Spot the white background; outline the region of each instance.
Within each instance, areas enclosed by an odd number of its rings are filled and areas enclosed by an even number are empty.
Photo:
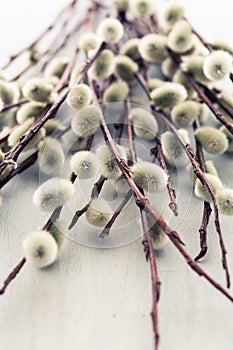
[[[88,350],[153,350],[151,320],[149,315],[151,306],[151,291],[149,275],[149,266],[145,261],[140,239],[132,244],[119,248],[105,250],[88,248],[71,242],[67,245],[58,262],[52,267],[43,271],[37,271],[27,265],[9,288],[4,296],[0,296],[0,348],[6,350],[20,349],[29,350],[49,349]],[[232,323],[233,305],[215,290],[188,268],[173,246],[169,245],[165,251],[157,256],[160,278],[162,282],[161,299],[159,305],[159,323],[161,338],[161,350],[210,350],[225,350],[232,349],[233,321]],[[34,209],[31,203],[31,196],[38,183],[38,179],[33,171],[25,177],[21,176],[11,182],[4,191],[4,206],[1,210],[0,251],[0,282],[3,280],[22,255],[21,242],[26,233],[43,223],[43,216]],[[29,42],[52,20],[54,16],[67,1],[63,0],[18,1],[10,0],[2,2],[0,14],[0,33],[1,53],[0,62],[4,63],[9,54],[13,53]],[[207,39],[221,38],[232,39],[232,14],[231,3],[226,0],[216,2],[207,1],[184,1],[187,5],[187,16]],[[189,192],[185,192],[190,184],[186,174],[180,174],[180,181],[184,190],[180,195],[180,212],[187,213],[178,222],[178,229],[187,244],[187,249],[194,257],[198,250],[198,232],[202,202],[193,198],[186,212]],[[221,269],[218,242],[212,219],[209,230],[210,252],[200,265],[223,284],[224,275]],[[221,222],[229,253],[229,265],[233,273],[233,239],[232,218],[221,217]],[[221,176],[226,185],[232,185],[233,172],[230,156],[215,160]],[[157,6],[163,5],[163,1],[158,1]]]

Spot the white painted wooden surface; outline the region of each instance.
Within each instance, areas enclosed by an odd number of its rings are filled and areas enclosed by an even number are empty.
[[[26,264],[22,271],[4,295],[0,297],[0,348],[5,350],[22,349],[26,350],[53,349],[132,350],[153,349],[151,320],[149,315],[151,307],[151,292],[149,266],[145,260],[140,239],[123,247],[110,249],[94,249],[69,241],[57,263],[53,266],[42,271],[34,270],[31,266]],[[161,337],[161,350],[232,349],[233,339],[233,305],[215,290],[204,280],[193,273],[170,243],[163,252],[157,255],[158,270],[162,284],[161,297],[159,305],[159,325]],[[0,281],[2,281],[22,256],[21,242],[26,233],[44,222],[45,216],[35,210],[31,202],[31,196],[40,181],[34,171],[28,171],[26,175],[15,179],[4,189],[4,204],[0,213]],[[183,189],[179,194],[179,209],[186,214],[177,221],[177,228],[187,244],[187,249],[193,257],[198,252],[198,232],[202,202],[194,198],[189,202],[189,181],[183,173],[178,177]],[[206,34],[215,36],[219,31],[222,37],[229,28],[231,13],[227,0],[221,1],[222,7],[209,1],[188,2],[188,13]],[[219,281],[224,282],[224,275],[221,268],[218,240],[212,218],[209,230],[209,254],[200,265]],[[232,218],[222,217],[221,222],[228,250],[229,266],[233,274],[233,235]],[[230,156],[225,156],[223,161],[217,159],[217,167],[225,184],[232,186],[233,171]],[[28,13],[24,20],[35,24],[32,28],[32,32],[41,18],[42,23],[44,10],[37,3],[37,15],[33,20]],[[6,44],[7,53],[14,51],[14,45],[7,41],[7,32],[1,42],[2,50]],[[10,15],[11,8],[6,3],[0,11],[3,19]],[[46,3],[50,11],[66,1]],[[20,2],[10,0],[16,12],[20,7]],[[22,32],[22,42],[24,36],[30,34]],[[26,9],[29,2],[23,1]],[[210,15],[205,14],[210,7]],[[218,15],[220,23],[215,22]],[[4,23],[0,21],[1,31]],[[17,28],[18,36],[21,28]]]

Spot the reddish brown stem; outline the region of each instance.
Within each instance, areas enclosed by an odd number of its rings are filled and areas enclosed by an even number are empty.
[[[75,213],[68,228],[70,230],[72,229],[82,215],[86,212],[90,205],[93,199],[94,199],[98,198],[99,194],[100,193],[104,183],[106,180],[106,178],[101,175],[97,182],[94,185],[92,190],[91,197],[90,201],[81,209],[75,212]]]
[[[16,161],[21,152],[22,152],[28,143],[32,140],[34,136],[44,125],[49,119],[55,118],[56,115],[59,109],[65,100],[70,90],[70,88],[62,94],[62,95],[49,109],[41,118],[38,122],[36,122],[12,149],[9,153],[7,157],[7,159],[12,159]],[[84,79],[89,69],[102,50],[105,48],[106,44],[102,43],[96,52],[95,55],[93,55],[91,59],[86,61],[86,63],[80,76],[76,82],[76,84],[80,84]],[[74,55],[76,56],[76,49]]]
[[[4,294],[5,291],[9,284],[10,284],[20,271],[26,262],[26,258],[24,257],[17,265],[4,282],[2,288],[0,290],[0,295]]]
[[[18,107],[29,102],[29,100],[28,99],[24,99],[22,100],[21,100],[15,103],[5,105],[1,110],[0,113],[6,112],[7,111],[13,108]]]
[[[207,229],[212,210],[210,205],[208,202],[204,201],[202,220],[201,226],[199,230],[200,236],[200,245],[201,249],[199,253],[195,258],[194,260],[197,261],[204,257],[206,254],[208,249],[207,242]],[[206,172],[205,160],[203,152],[202,146],[199,141],[195,135],[196,151],[196,157],[199,163],[200,167],[203,172]],[[198,120],[193,123],[193,127],[194,131],[198,128],[199,124]]]
[[[123,200],[114,212],[111,218],[102,231],[99,236],[99,237],[104,238],[109,235],[111,228],[116,220],[117,218],[120,214],[126,205],[129,201],[132,196],[132,192],[130,189],[126,194]]]
[[[222,264],[226,274],[226,280],[227,286],[229,289],[230,285],[230,277],[226,256],[227,252],[222,234],[220,225],[218,208],[217,205],[215,192],[213,188],[209,183],[204,173],[201,169],[198,163],[195,158],[195,153],[191,146],[191,145],[185,143],[183,139],[176,128],[169,119],[167,115],[161,109],[160,114],[161,116],[166,123],[169,128],[176,136],[184,148],[190,160],[194,170],[195,175],[199,178],[202,183],[206,186],[211,196],[213,202],[215,218],[215,225],[217,233],[218,233],[220,246],[222,254]]]
[[[51,24],[44,30],[42,32],[34,41],[27,46],[19,51],[19,52],[13,55],[11,55],[9,59],[6,63],[1,69],[3,70],[9,67],[10,64],[14,61],[20,56],[24,53],[30,50],[34,47],[50,32],[51,32],[54,27],[58,24],[60,19],[63,15],[64,13],[73,9],[76,4],[78,0],[72,0],[71,2],[62,9]]]
[[[167,188],[170,199],[169,207],[173,212],[176,217],[178,215],[177,208],[176,197],[176,193],[175,189],[172,185],[169,171],[167,167],[161,144],[161,142],[160,137],[157,137],[156,140],[157,144],[156,149],[156,157],[157,157],[162,168],[167,175]],[[153,152],[153,148],[151,151]]]
[[[157,269],[155,256],[153,247],[150,235],[147,217],[145,210],[140,209],[142,225],[144,234],[143,241],[144,250],[146,257],[147,261],[149,261],[150,265],[151,274],[152,292],[152,309],[151,314],[153,326],[154,336],[154,350],[158,349],[159,342],[158,319],[158,309],[157,304],[159,300],[161,283],[159,279]]]

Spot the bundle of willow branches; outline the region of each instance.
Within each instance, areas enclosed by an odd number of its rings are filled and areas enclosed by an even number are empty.
[[[232,81],[232,62],[233,48],[226,42],[207,43],[185,16],[185,9],[179,1],[170,1],[161,14],[157,15],[151,0],[115,0],[113,8],[108,4],[98,0],[92,1],[82,21],[77,14],[78,0],[73,0],[59,14],[51,25],[32,43],[10,58],[1,70],[0,91],[1,116],[0,151],[0,174],[1,204],[4,205],[4,187],[17,175],[34,165],[45,178],[33,195],[33,203],[38,209],[49,213],[49,217],[40,230],[28,233],[23,242],[24,256],[5,281],[0,291],[2,295],[26,262],[40,268],[50,265],[55,262],[70,230],[76,225],[80,217],[85,216],[86,224],[96,228],[96,234],[102,239],[111,239],[111,230],[127,205],[134,206],[139,211],[143,234],[142,241],[146,258],[150,262],[153,307],[151,312],[154,332],[154,348],[158,349],[159,339],[157,304],[160,296],[160,284],[156,264],[156,251],[164,248],[169,240],[179,252],[194,272],[203,277],[233,303],[233,297],[226,289],[200,267],[197,262],[207,254],[207,229],[212,210],[222,256],[222,264],[226,277],[226,286],[230,288],[230,275],[226,256],[227,252],[219,220],[219,215],[233,215],[233,190],[223,185],[213,162],[207,157],[214,154],[220,157],[233,151],[233,96],[224,87],[220,89],[216,82]],[[176,198],[176,192],[170,175],[175,169],[186,171],[193,181],[193,193],[203,201],[203,210],[200,228],[200,251],[194,260],[188,253],[178,232],[169,226],[165,210],[158,198],[167,191],[169,199],[166,205],[176,217],[179,213]],[[81,182],[87,179],[93,180],[90,198],[82,208],[77,208],[68,223],[60,218],[63,209],[77,193],[75,182]],[[7,77],[8,69],[22,55],[27,56],[27,62],[14,77]],[[62,56],[62,51],[69,40],[78,37],[77,44],[69,58]],[[65,123],[59,111],[65,103],[72,117]],[[47,49],[41,49],[40,44],[47,35],[54,31],[54,35]],[[145,159],[139,158],[136,145],[142,143],[146,153]],[[61,174],[64,167],[69,168],[70,175],[67,179]],[[111,205],[116,197],[121,198],[116,208]],[[98,139],[97,146],[93,147],[94,139]],[[75,22],[70,29],[71,16]],[[68,144],[68,154],[64,155]]]

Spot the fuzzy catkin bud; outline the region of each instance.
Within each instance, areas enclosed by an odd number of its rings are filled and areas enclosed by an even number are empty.
[[[122,38],[124,34],[124,29],[120,21],[114,18],[105,18],[105,19],[101,21],[97,29],[97,33],[103,40],[104,41],[108,43],[115,43],[119,42]]]
[[[207,152],[213,154],[221,154],[225,152],[227,150],[228,146],[228,140],[225,134],[218,130],[213,127],[207,126],[203,127],[201,127],[196,130],[195,134],[197,138]]]
[[[80,49],[84,51],[86,53],[91,50],[96,50],[99,46],[101,42],[100,38],[94,33],[90,32],[88,32],[82,34],[79,39],[79,45]]]
[[[183,53],[191,49],[193,45],[193,41],[192,30],[190,25],[187,21],[183,20],[180,20],[175,24],[168,36],[167,44],[169,48],[173,51],[177,53]]]
[[[170,27],[172,27],[176,22],[181,20],[184,15],[184,10],[185,10],[183,5],[180,1],[175,1],[170,1],[167,5],[163,12],[162,17],[163,22]]]
[[[105,201],[112,202],[117,199],[118,195],[118,194],[115,188],[115,184],[114,180],[108,180],[104,182],[100,195]]]
[[[34,118],[29,118],[31,119],[28,119],[23,123],[15,128],[11,133],[8,138],[8,145],[11,147],[15,146],[20,139],[30,128],[33,124],[34,122]],[[33,138],[25,148],[25,150],[33,147],[44,137],[45,133],[44,127],[43,129],[42,127],[40,130]]]
[[[138,46],[139,52],[143,59],[149,62],[155,63],[159,63],[163,61],[168,55],[167,48],[167,37],[163,35],[157,34],[146,34],[140,41]]]
[[[49,232],[51,235],[55,240],[57,244],[58,248],[58,250],[62,250],[61,249],[65,242],[66,226],[64,221],[60,219],[58,219],[53,223],[49,229]]]
[[[133,108],[129,116],[133,123],[134,131],[137,136],[142,139],[149,140],[153,140],[155,137],[158,131],[158,125],[153,115],[148,111],[142,108]]]
[[[30,263],[36,267],[41,268],[48,266],[55,262],[58,252],[58,247],[56,242],[52,235],[46,231],[34,231],[26,236],[23,242],[23,250],[26,258]]]
[[[188,162],[188,158],[187,155],[180,142],[174,134],[168,131],[161,135],[161,140],[164,156],[169,165],[173,167],[178,167],[178,168],[186,166]],[[186,144],[189,144],[190,142],[188,134],[186,130],[180,129],[179,132]]]
[[[209,54],[204,61],[203,70],[204,73],[207,78],[212,81],[220,80],[229,75],[232,69],[232,56],[228,53],[224,51],[220,50],[216,51],[214,51]]]
[[[206,185],[205,184],[203,185],[201,181],[198,179],[196,179],[194,190],[195,195],[199,198],[203,199],[204,201],[211,202],[212,200],[212,198]],[[222,188],[222,184],[219,178],[209,173],[205,173],[205,175],[209,183],[214,189],[214,190],[218,190]]]
[[[127,56],[133,60],[136,61],[140,59],[140,54],[138,48],[140,41],[140,39],[138,38],[133,38],[128,40],[121,46],[120,50],[120,54],[123,55]]]
[[[173,108],[171,112],[171,116],[173,121],[177,124],[181,126],[188,126],[192,124],[198,116],[199,114],[200,109],[200,105],[198,102],[192,101],[184,101]]]
[[[99,227],[103,227],[106,225],[110,218],[111,214],[111,209],[107,203],[102,199],[101,198],[97,198],[92,200],[90,205],[85,213],[86,218],[89,223],[94,226]]]
[[[214,50],[220,50],[225,51],[232,55],[233,57],[233,47],[230,43],[225,41],[221,41],[217,40],[218,41],[211,42],[211,46],[212,46]]]
[[[16,84],[14,83],[9,83],[2,80],[0,80],[0,103],[1,107],[8,104],[15,103],[18,101],[20,94],[19,90]]]
[[[233,215],[233,190],[228,188],[222,188],[216,192],[216,199],[220,214],[231,216]]]
[[[97,157],[99,158],[100,166],[100,171],[103,176],[107,178],[114,179],[115,179],[120,176],[121,172],[114,155],[113,154],[107,145],[103,145],[99,146],[97,150]],[[126,160],[127,158],[125,148],[121,146],[116,146],[121,158]]]
[[[46,106],[42,103],[36,102],[31,101],[33,102],[28,102],[28,103],[24,105],[19,108],[16,114],[16,119],[19,124],[21,124],[25,122],[27,120],[31,118],[33,118],[35,119],[41,115],[45,107]]]
[[[81,150],[84,148],[87,142],[87,138],[85,137],[77,137],[77,136],[73,131],[72,129],[71,129],[62,136],[62,140],[65,148],[71,154]]]
[[[126,99],[129,92],[129,88],[127,84],[124,82],[119,81],[112,84],[105,90],[103,97],[103,102],[106,103],[121,103],[120,106],[122,106],[122,101],[123,103]]]
[[[184,101],[187,97],[187,93],[186,89],[180,84],[176,83],[165,82],[161,87],[159,87],[151,92],[151,98],[156,108],[162,108],[173,107],[178,104]]]
[[[151,15],[153,11],[152,1],[150,0],[130,0],[129,3],[130,10],[134,16],[139,17],[145,17]]]
[[[31,100],[39,102],[52,102],[53,98],[54,98],[52,93],[53,89],[53,85],[46,83],[43,79],[37,78],[32,78],[25,83],[22,89],[22,90],[24,97],[28,98]]]
[[[218,177],[218,173],[213,161],[211,160],[209,160],[205,162],[206,173],[212,174],[213,175],[217,177]]]
[[[121,55],[119,55],[114,58],[114,74],[119,77],[123,80],[127,82],[132,82],[135,78],[135,73],[137,73],[139,68],[137,64],[127,56]]]
[[[78,84],[80,85],[72,86],[70,90],[67,97],[67,102],[69,106],[77,110],[80,110],[87,106],[91,103],[92,97],[92,93],[90,87],[85,84]]]
[[[195,91],[190,83],[187,78],[184,72],[181,71],[183,70],[178,69],[175,73],[173,77],[173,82],[178,83],[184,86],[187,92],[188,98],[192,98],[196,96],[196,91]]]
[[[54,76],[60,79],[62,76],[66,68],[68,63],[69,63],[69,59],[64,57],[62,58],[56,58],[51,61],[48,65],[45,70],[45,76],[48,77],[54,77]]]
[[[72,197],[74,192],[74,188],[70,181],[64,179],[58,178],[51,178],[43,183],[35,192],[33,196],[33,201],[36,207],[44,211],[51,211],[58,207],[62,206],[66,202]]]
[[[44,124],[46,136],[50,136],[51,135],[57,130],[61,130],[61,126],[62,127],[59,121],[57,120],[52,119],[50,120],[49,120]]]
[[[136,184],[140,187],[149,192],[157,192],[162,190],[166,187],[167,181],[167,176],[163,169],[157,165],[144,161],[143,161],[139,163],[135,163],[131,168],[132,172],[132,177]]]
[[[51,175],[55,175],[60,173],[65,159],[64,153],[60,143],[56,140],[55,139],[50,137],[46,137],[43,141],[41,141],[38,147],[39,148],[38,157],[38,161],[40,172],[41,170],[44,174]]]
[[[79,151],[73,155],[70,161],[70,165],[72,172],[73,172],[81,179],[88,179],[94,177],[96,174],[98,169],[99,163],[98,159],[94,153],[90,151]]]
[[[179,66],[171,57],[167,57],[162,63],[161,65],[161,69],[164,76],[170,79],[172,79],[177,70],[178,70]]]
[[[151,91],[156,89],[164,84],[164,81],[160,79],[156,78],[151,78],[149,79],[148,80],[148,86]]]
[[[204,61],[205,63],[205,57],[196,55],[193,56],[187,57],[186,56],[184,60],[183,58],[183,62],[181,65],[182,70],[186,72],[189,72],[194,78],[196,80],[201,83],[207,83],[210,81],[209,80],[206,76],[203,71]]]
[[[113,73],[114,65],[113,63],[114,55],[111,50],[105,49],[100,54],[94,62],[88,72],[88,76],[92,79],[97,80],[102,80],[107,78]]]
[[[5,154],[2,150],[1,148],[0,151],[0,164],[4,161],[5,157]]]
[[[114,4],[119,11],[123,11],[124,12],[128,10],[129,8],[129,0],[114,0]]]
[[[95,133],[98,130],[101,118],[101,112],[100,108],[94,105],[85,108],[77,112],[76,116],[72,119],[71,124],[72,129],[74,133],[82,137],[86,137],[91,135]]]

